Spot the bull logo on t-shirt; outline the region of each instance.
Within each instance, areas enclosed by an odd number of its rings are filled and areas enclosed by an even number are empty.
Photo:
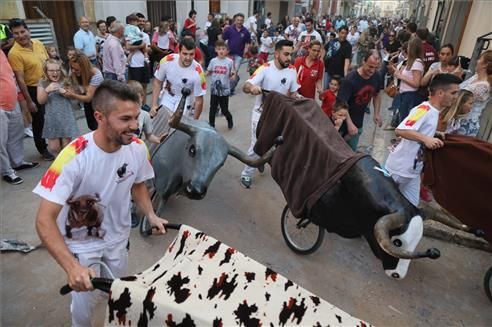
[[[355,94],[355,105],[359,106],[363,105],[367,105],[370,101],[372,97],[375,93],[375,88],[371,85],[367,85],[363,87]]]
[[[66,238],[81,240],[93,237],[104,239],[104,230],[100,229],[103,219],[103,212],[99,203],[101,200],[99,194],[95,193],[94,195],[83,195],[77,198],[70,197],[66,202],[69,207],[67,219],[65,224]],[[73,231],[73,229],[77,229],[77,231]]]
[[[284,85],[286,84],[286,78],[284,78],[281,80],[281,84]]]

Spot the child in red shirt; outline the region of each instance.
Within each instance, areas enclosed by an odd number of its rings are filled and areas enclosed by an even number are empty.
[[[340,77],[335,75],[335,76],[331,77],[331,79],[329,83],[329,88],[322,93],[320,94],[319,98],[322,102],[321,108],[330,118],[332,117],[333,107],[337,97],[338,91],[340,87]]]

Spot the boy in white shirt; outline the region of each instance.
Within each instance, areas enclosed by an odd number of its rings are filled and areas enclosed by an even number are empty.
[[[433,150],[444,146],[444,142],[440,139],[435,137],[440,111],[449,106],[455,101],[459,93],[459,85],[462,79],[450,74],[439,74],[434,78],[429,87],[430,92],[429,101],[424,102],[411,110],[409,115],[402,121],[395,131],[396,135],[402,138],[400,142],[390,153],[386,162],[385,167],[398,185],[400,191],[413,205],[417,206],[419,201],[420,181],[420,176],[423,166],[423,155],[424,147]]]
[[[260,39],[261,43],[259,59],[264,63],[268,61],[268,57],[271,52],[272,52],[274,45],[273,41],[269,34],[268,30],[265,29]]]

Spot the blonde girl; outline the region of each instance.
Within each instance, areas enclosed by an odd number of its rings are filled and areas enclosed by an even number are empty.
[[[459,95],[453,105],[441,111],[439,118],[439,123],[438,130],[445,133],[450,134],[463,134],[459,131],[463,129],[465,121],[464,119],[470,112],[472,108],[474,100],[472,92],[467,90],[461,90]]]
[[[38,84],[37,93],[37,99],[39,103],[45,105],[45,113],[42,137],[47,139],[49,151],[53,153],[58,153],[75,137],[79,135],[79,131],[77,125],[70,100],[63,96],[67,91],[69,84],[66,79],[65,73],[63,72],[61,64],[55,59],[50,58],[45,61],[43,68],[45,76]]]

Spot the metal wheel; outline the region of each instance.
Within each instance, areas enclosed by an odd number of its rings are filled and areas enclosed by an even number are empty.
[[[144,237],[146,237],[152,234],[152,229],[150,224],[146,215],[142,215],[144,216],[141,219],[139,228],[140,234]],[[162,197],[158,196],[157,192],[154,190],[151,195],[151,197],[152,205],[156,213],[158,213],[160,208],[160,204],[162,203],[161,198]]]
[[[491,302],[492,300],[492,268],[491,266],[487,272],[486,272],[484,280],[484,284],[485,292],[490,300]]]
[[[313,223],[307,218],[296,218],[291,212],[287,205],[286,205],[282,213],[281,220],[281,228],[284,239],[290,249],[296,253],[306,255],[314,252],[321,246],[325,231],[323,228]]]

